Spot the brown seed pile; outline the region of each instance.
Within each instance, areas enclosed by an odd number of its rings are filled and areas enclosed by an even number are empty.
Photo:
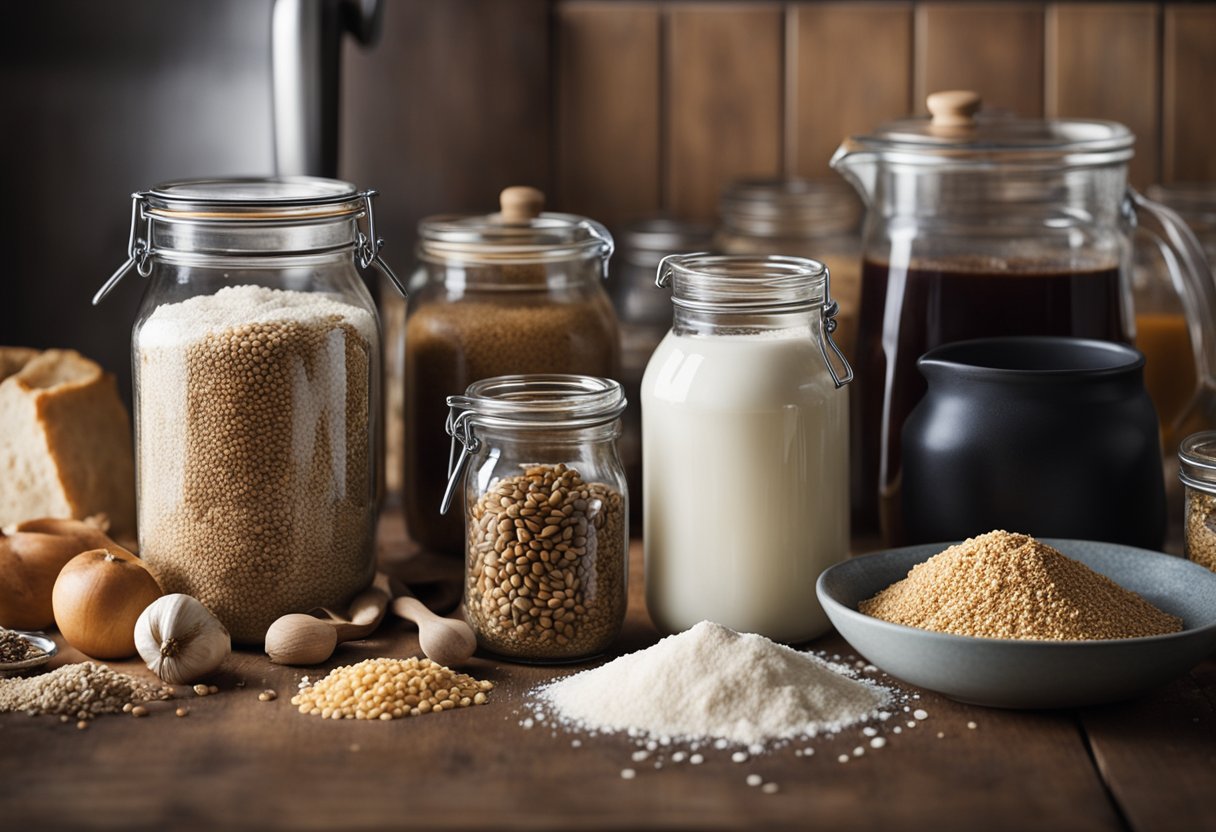
[[[0,628],[0,664],[8,664],[26,661],[46,655],[44,650],[12,630]]]
[[[238,642],[260,642],[268,626],[282,614],[342,603],[370,581],[372,571],[373,497],[369,392],[376,329],[371,313],[323,296],[242,286],[158,308],[141,330],[139,350],[140,506],[141,549],[167,591],[191,594],[213,611]]]
[[[36,715],[59,715],[86,721],[100,714],[121,713],[126,704],[173,698],[173,691],[170,687],[116,672],[104,665],[84,662],[63,666],[47,674],[23,678],[0,680],[0,713],[20,711]]]
[[[1216,497],[1192,487],[1187,487],[1185,522],[1185,555],[1191,560],[1211,570],[1216,572]]]
[[[625,504],[620,491],[600,483],[585,483],[577,470],[561,464],[529,466],[522,474],[494,482],[469,510],[466,606],[469,620],[482,646],[502,655],[526,659],[561,660],[594,655],[607,647],[620,631],[627,601]]]
[[[934,631],[990,638],[1037,640],[1087,640],[1144,637],[1180,631],[1182,620],[1161,611],[1135,593],[1026,535],[995,531],[966,540],[914,567],[907,576],[859,605],[860,612],[887,621]]]
[[[447,395],[462,394],[470,383],[499,375],[523,373],[571,373],[613,378],[618,373],[618,336],[610,302],[603,296],[564,295],[542,291],[469,292],[461,301],[427,303],[425,297],[415,301],[407,324],[405,367],[405,469],[402,487],[410,535],[430,549],[456,554],[463,552],[463,530],[459,511],[440,516],[439,509],[446,484],[449,440],[444,431]]]
[[[393,659],[389,658],[373,658],[335,669],[322,679],[310,684],[307,677],[301,682],[299,693],[290,700],[302,714],[317,715],[327,719],[350,719],[389,720],[484,704],[493,684],[452,670],[424,658]]]

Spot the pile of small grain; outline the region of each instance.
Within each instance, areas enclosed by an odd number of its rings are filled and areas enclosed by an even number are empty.
[[[9,664],[26,661],[46,655],[44,650],[12,630],[0,628],[0,664]]]
[[[1087,640],[1144,637],[1180,631],[1182,620],[1161,610],[1097,572],[1026,535],[995,531],[963,541],[913,568],[906,577],[859,605],[860,612],[886,621],[934,631],[989,638],[1036,640]]]
[[[570,373],[612,378],[617,375],[619,346],[614,315],[607,297],[576,288],[549,291],[541,268],[539,289],[466,290],[459,298],[430,301],[425,294],[412,300],[406,335],[404,404],[405,412],[405,467],[403,485],[407,522],[412,536],[429,549],[462,554],[464,537],[461,512],[438,513],[446,485],[449,440],[443,429],[448,412],[446,396],[462,394],[471,382],[506,374],[533,373]],[[484,269],[474,279],[487,281]]]
[[[1185,553],[1188,559],[1216,572],[1216,497],[1193,487],[1187,487],[1187,492],[1185,516]]]
[[[373,496],[369,388],[377,328],[372,313],[321,294],[237,286],[157,308],[137,333],[140,442],[140,526],[142,554],[157,571],[165,591],[190,594],[202,601],[240,642],[259,642],[273,620],[284,614],[345,601],[370,581],[372,570]]]
[[[561,659],[592,655],[605,649],[617,635],[623,622],[627,600],[625,503],[620,492],[606,484],[586,483],[577,470],[563,464],[529,466],[522,475],[504,478],[492,484],[468,513],[468,564],[466,605],[469,621],[483,646],[506,656],[536,659]]]
[[[664,738],[668,740],[718,740],[751,746],[769,742],[834,732],[878,716],[879,710],[891,700],[891,692],[868,680],[850,678],[843,669],[755,634],[741,634],[717,624],[703,621],[685,632],[662,639],[650,648],[626,655],[597,668],[550,683],[536,691],[540,702],[551,707],[558,721],[582,730]]]
[[[171,687],[113,671],[105,665],[84,662],[63,666],[49,673],[31,677],[0,680],[0,712],[25,712],[37,715],[60,715],[86,721],[100,714],[121,713],[125,705],[173,698],[173,691]]]
[[[376,658],[337,668],[315,683],[309,683],[307,677],[301,682],[299,693],[290,700],[302,714],[317,715],[327,719],[370,719],[389,720],[484,704],[493,684],[449,669],[428,659],[411,658],[405,659]]]

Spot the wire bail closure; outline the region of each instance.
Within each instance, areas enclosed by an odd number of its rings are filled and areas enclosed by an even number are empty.
[[[452,439],[449,455],[448,478],[440,508],[440,514],[446,514],[449,510],[456,491],[462,481],[470,459],[480,448],[480,439],[473,433],[473,418],[475,413],[470,407],[469,400],[463,396],[448,396],[446,401],[450,409],[445,425],[445,430]],[[460,450],[456,452],[459,444]]]
[[[403,299],[408,295],[404,285],[379,254],[384,245],[384,239],[377,236],[374,216],[373,199],[379,192],[373,189],[367,189],[359,193],[364,202],[368,231],[366,235],[359,229],[356,244],[356,250],[360,267],[366,269],[373,265],[391,282]]]
[[[131,221],[128,244],[128,258],[103,284],[92,298],[92,305],[96,306],[108,295],[130,270],[134,267],[142,277],[149,277],[152,271],[151,260],[152,250],[149,243],[151,236],[151,218],[144,213],[146,203],[147,191],[132,193]],[[142,219],[145,224],[143,237],[138,235],[139,224]]]

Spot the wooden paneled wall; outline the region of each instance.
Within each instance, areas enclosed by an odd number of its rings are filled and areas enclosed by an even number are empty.
[[[713,219],[720,188],[737,177],[775,175],[831,176],[827,161],[843,136],[911,112],[922,112],[926,93],[943,88],[975,88],[989,106],[1028,116],[1069,116],[1114,119],[1129,125],[1137,135],[1137,154],[1132,166],[1133,184],[1216,178],[1216,4],[959,2],[623,2],[619,0],[564,0],[555,4],[554,183],[559,207],[614,223],[662,212],[689,218]]]
[[[429,213],[493,211],[499,188],[530,183],[547,191],[551,208],[589,215],[612,225],[658,213],[712,220],[722,186],[738,177],[786,174],[827,178],[829,158],[844,136],[923,108],[924,94],[937,88],[970,87],[981,91],[989,105],[1028,115],[1091,116],[1125,121],[1140,137],[1132,178],[1141,187],[1156,181],[1216,180],[1216,3],[981,2],[709,0],[394,0],[386,5],[383,37],[374,50],[344,49],[340,175],[382,191],[377,211],[390,263],[408,273],[416,223]],[[399,378],[403,305],[387,289],[382,296],[389,378]],[[400,432],[400,380],[388,385],[389,430]],[[398,487],[398,462],[387,470],[390,489]]]

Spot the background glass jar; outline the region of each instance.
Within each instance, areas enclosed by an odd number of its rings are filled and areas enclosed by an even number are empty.
[[[1190,436],[1183,440],[1179,449],[1180,477],[1185,493],[1184,528],[1184,551],[1187,558],[1216,572],[1216,431],[1204,431]]]
[[[773,254],[813,258],[822,262],[830,269],[833,298],[839,305],[833,337],[849,361],[853,359],[860,294],[861,224],[862,205],[854,190],[841,179],[814,180],[791,178],[746,180],[736,182],[725,189],[719,202],[720,226],[715,238],[715,250],[727,254]]]
[[[452,436],[453,464],[444,500],[444,512],[454,503],[463,479],[466,560],[465,611],[481,647],[501,656],[531,662],[563,662],[587,658],[605,650],[618,635],[625,616],[627,597],[628,528],[627,487],[616,443],[621,431],[620,417],[626,405],[619,383],[586,375],[508,375],[473,383],[463,395],[449,397],[448,433]]]
[[[322,606],[340,606],[370,581],[374,567],[380,336],[375,306],[354,265],[378,264],[391,277],[377,253],[370,192],[334,180],[294,178],[273,180],[218,180],[169,183],[134,195],[130,258],[98,294],[98,301],[132,267],[150,279],[132,335],[140,549],[166,591],[192,594],[217,615],[237,642],[258,643],[278,616]],[[368,235],[361,232],[359,219],[368,220]]]
[[[619,255],[614,260],[609,290],[620,321],[621,335],[621,360],[618,380],[622,383],[628,406],[623,417],[623,432],[619,444],[631,493],[640,496],[642,473],[640,385],[649,359],[669,329],[671,318],[670,302],[654,290],[654,276],[661,259],[669,254],[707,251],[712,243],[712,231],[708,225],[665,218],[637,221],[621,231]],[[631,527],[636,535],[641,531],[641,499],[635,499],[630,503]]]
[[[446,397],[462,394],[471,383],[499,375],[526,373],[573,373],[615,378],[619,364],[619,334],[615,313],[602,284],[613,247],[612,238],[601,225],[580,216],[540,212],[542,194],[526,187],[504,190],[501,213],[479,216],[438,216],[423,220],[419,229],[419,269],[412,282],[406,329],[404,387],[405,438],[403,500],[409,534],[429,550],[454,555],[463,553],[464,532],[459,516],[439,514],[448,465],[447,442],[443,432]]]
[[[644,504],[647,603],[652,620],[662,632],[679,632],[705,619],[793,644],[814,638],[828,629],[828,621],[816,599],[815,584],[823,569],[847,557],[849,542],[848,455],[848,395],[842,388],[853,375],[830,337],[835,306],[829,294],[827,269],[817,261],[790,257],[679,255],[665,258],[657,283],[672,286],[673,327],[652,357],[642,384]]]

